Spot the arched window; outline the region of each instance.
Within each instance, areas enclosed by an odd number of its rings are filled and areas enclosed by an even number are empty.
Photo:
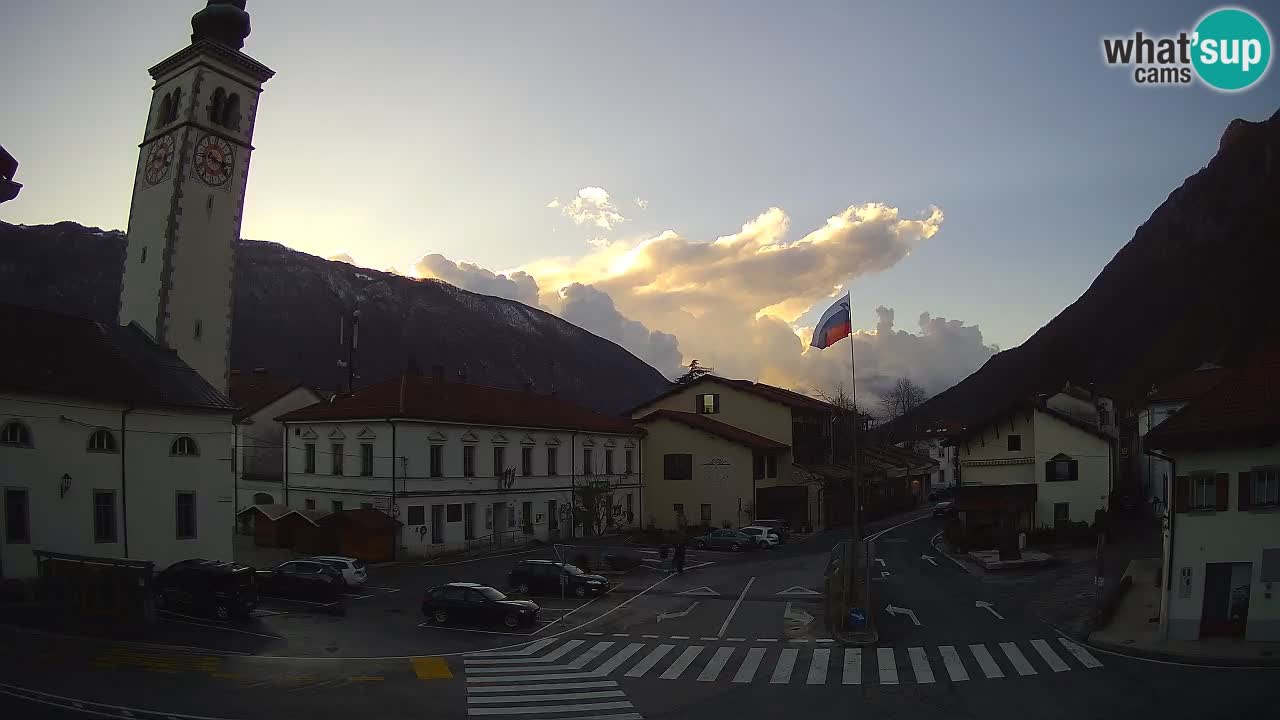
[[[194,440],[188,436],[180,436],[174,440],[171,446],[171,455],[176,456],[199,456],[198,448]]]
[[[180,109],[182,94],[182,87],[174,88],[172,96],[172,101],[166,116],[166,123],[176,122]]]
[[[272,495],[265,493],[256,493],[254,496],[254,504],[259,505],[267,505],[274,504],[274,499]]]
[[[166,93],[161,102],[160,108],[156,118],[156,129],[159,129],[168,123],[172,110],[172,98],[170,93]]]
[[[92,452],[115,452],[117,449],[114,435],[108,430],[104,428],[95,431],[90,435],[88,445],[88,450]]]
[[[238,131],[240,128],[240,100],[237,93],[232,93],[226,100],[223,107],[220,124],[229,129]]]
[[[0,431],[0,445],[16,446],[21,447],[32,447],[31,433],[26,425],[18,421],[14,420],[6,423]]]
[[[222,117],[226,94],[223,89],[220,87],[215,89],[208,107],[208,117],[210,121],[216,124],[221,124]]]

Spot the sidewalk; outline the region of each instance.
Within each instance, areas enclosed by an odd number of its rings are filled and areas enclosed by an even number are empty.
[[[1132,585],[1121,601],[1111,621],[1106,628],[1092,632],[1088,638],[1088,644],[1097,648],[1126,655],[1198,665],[1231,667],[1252,666],[1280,667],[1280,642],[1252,642],[1239,638],[1213,638],[1193,641],[1163,640],[1159,634],[1160,588],[1154,584],[1161,565],[1161,558],[1142,558],[1131,561],[1125,575],[1132,579]]]

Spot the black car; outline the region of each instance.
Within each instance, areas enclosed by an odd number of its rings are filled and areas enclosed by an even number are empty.
[[[699,549],[726,550],[733,552],[739,552],[758,548],[758,544],[756,539],[739,531],[730,529],[712,530],[702,536],[694,537],[689,541],[692,546]]]
[[[953,501],[944,501],[936,504],[933,509],[932,513],[934,517],[939,517],[944,518],[957,516],[958,511]]]
[[[264,595],[326,603],[334,601],[344,589],[342,573],[325,562],[310,560],[294,560],[285,562],[271,569],[256,571],[256,582]]]
[[[784,543],[788,541],[792,533],[792,528],[787,521],[776,519],[763,519],[751,522],[750,525],[770,528],[779,538],[779,542]]]
[[[422,612],[428,619],[438,623],[457,621],[473,623],[501,623],[509,628],[533,625],[541,612],[539,606],[531,601],[510,599],[494,588],[474,583],[457,582],[435,587],[426,591],[422,604]]]
[[[522,594],[541,594],[558,595],[562,592],[581,598],[608,592],[609,588],[608,580],[603,576],[586,573],[575,565],[544,560],[525,560],[517,563],[510,571],[508,577],[508,586]]]
[[[156,609],[183,610],[202,613],[223,620],[234,616],[246,618],[259,603],[253,567],[236,563],[201,559],[190,559],[174,563],[154,577],[152,583]]]

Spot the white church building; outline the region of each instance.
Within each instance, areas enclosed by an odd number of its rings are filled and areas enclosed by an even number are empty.
[[[132,195],[118,322],[106,323],[0,304],[0,323],[8,346],[0,356],[0,490],[4,491],[0,578],[27,578],[37,574],[35,550],[154,561],[159,568],[184,558],[231,559],[235,501],[231,458],[235,408],[227,398],[234,254],[239,236],[259,93],[273,71],[241,52],[250,21],[239,2],[212,0],[192,18],[191,44],[151,68],[153,98],[145,119]]]

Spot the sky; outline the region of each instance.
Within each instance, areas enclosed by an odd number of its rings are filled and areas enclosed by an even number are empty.
[[[1218,3],[838,2],[493,2],[249,0],[253,29],[243,51],[277,71],[260,100],[242,235],[369,267],[440,279],[541,307],[619,343],[670,376],[694,357],[724,373],[802,388],[831,386],[847,373],[848,345],[805,352],[810,327],[836,295],[851,292],[862,393],[907,374],[935,393],[977,368],[993,351],[1019,344],[1075,299],[1172,190],[1209,161],[1231,119],[1265,120],[1280,107],[1280,82],[1274,69],[1249,91],[1225,95],[1200,86],[1138,87],[1127,70],[1103,64],[1101,37],[1186,30]],[[199,0],[16,0],[0,8],[0,46],[5,48],[0,141],[20,162],[21,196],[0,208],[0,220],[29,224],[67,221],[124,230],[151,85],[146,69],[185,45]],[[1275,36],[1280,13],[1262,3],[1242,3],[1268,21]]]

